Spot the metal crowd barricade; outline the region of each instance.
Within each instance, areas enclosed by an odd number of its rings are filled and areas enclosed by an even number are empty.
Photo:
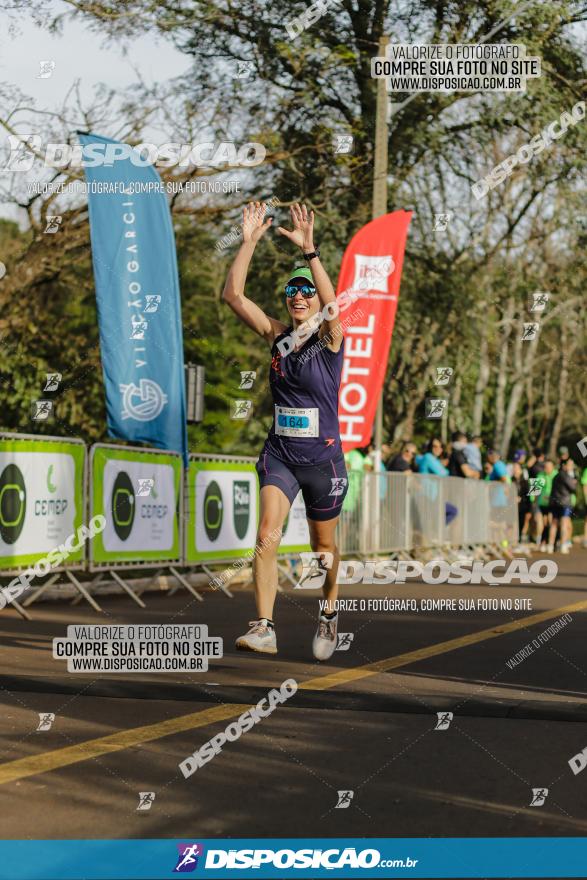
[[[448,478],[444,478],[433,475],[422,475],[412,474],[407,477],[411,518],[411,528],[407,543],[409,550],[419,547],[427,547],[441,545],[444,541],[445,515],[443,484]]]
[[[242,562],[244,558],[244,552],[228,552],[224,555],[216,553],[213,558],[191,558],[192,554],[190,548],[194,541],[196,525],[196,484],[191,485],[190,467],[184,472],[184,499],[183,514],[184,520],[182,562],[183,567],[200,569],[213,581],[216,574],[209,568],[207,564],[221,564],[229,566]],[[189,462],[215,464],[220,468],[224,465],[232,466],[240,464],[249,468],[255,463],[256,458],[248,456],[235,456],[220,454],[197,453],[189,455]],[[220,590],[230,598],[234,597],[226,584],[220,583]],[[179,582],[186,586],[186,579],[182,574],[174,570]],[[172,587],[171,595],[177,589]]]
[[[362,556],[417,551],[425,548],[494,545],[505,549],[518,541],[517,487],[505,483],[421,474],[349,471],[349,488],[338,526],[337,541],[342,556]],[[188,581],[189,569],[198,568],[213,579],[216,573],[208,566],[222,564],[236,570],[253,558],[258,518],[258,485],[253,465],[254,457],[202,454],[190,456],[191,469],[181,468],[177,490],[177,522],[179,546],[170,553],[139,550],[117,559],[109,552],[97,558],[95,545],[84,549],[81,560],[55,567],[23,603],[12,602],[19,614],[29,617],[24,607],[30,605],[64,574],[79,593],[74,602],[86,599],[97,612],[101,610],[91,593],[110,576],[141,608],[146,606],[123,579],[124,570],[157,569],[150,582],[166,569],[198,599],[202,598]],[[100,444],[93,445],[89,462],[83,441],[65,440],[69,444],[83,445],[82,488],[78,480],[77,495],[85,523],[89,520],[101,495],[94,481],[93,464],[97,450],[123,450],[127,456],[116,456],[132,467],[134,453],[147,454],[156,465],[158,457],[170,454],[158,449]],[[307,541],[303,506],[295,504],[278,553],[279,570],[294,584],[290,568]],[[1,433],[0,440],[23,441],[22,451],[27,451],[26,441],[64,443],[63,437]],[[211,509],[206,504],[208,480],[204,479],[196,492],[196,478],[203,469],[216,481],[211,496],[217,505]],[[12,476],[6,487],[0,486],[0,539],[15,522],[4,522],[3,492],[14,489]],[[23,558],[20,565],[6,566],[0,574],[16,576],[27,568]],[[83,584],[72,573],[77,569],[95,574],[93,581]],[[224,525],[230,525],[228,543],[218,540],[224,515]],[[49,469],[43,479],[49,493],[54,492]],[[232,595],[221,577],[217,579],[226,595]],[[220,523],[206,519],[213,508]],[[202,538],[202,529],[207,530],[208,543]]]
[[[463,545],[472,545],[488,543],[489,537],[490,484],[488,482],[469,479],[459,479],[463,486],[464,503],[467,514],[464,520]]]
[[[211,553],[199,552],[195,545],[195,538],[197,519],[196,482],[191,480],[189,468],[185,475],[184,536],[183,559],[182,566],[200,569],[213,581],[219,581],[219,588],[232,599],[230,590],[218,575],[229,573],[235,574],[246,565],[252,565],[255,553],[257,529],[260,506],[260,499],[256,497],[251,507],[254,512],[254,536],[250,545]],[[211,453],[195,453],[189,456],[190,464],[217,465],[219,469],[226,467],[228,472],[222,476],[227,477],[235,470],[234,477],[239,465],[254,475],[256,495],[260,493],[255,469],[256,457],[244,455],[227,455]],[[282,542],[278,550],[278,569],[294,586],[297,582],[292,575],[292,560],[299,550],[307,550],[307,544],[298,540],[293,548],[287,544],[287,539],[292,529],[292,524],[299,511],[295,500],[289,516],[289,529],[284,525]],[[214,572],[208,566],[221,564],[227,566],[224,572]],[[228,508],[234,503],[234,498],[226,497]],[[223,489],[217,485],[217,489],[222,496]],[[230,491],[225,485],[224,492]],[[279,583],[276,588],[281,591]]]
[[[468,490],[465,484],[469,481],[464,478],[452,477],[438,477],[441,487],[441,503],[444,515],[443,534],[443,543],[462,547],[466,542],[466,532],[469,507],[468,504],[476,493]],[[472,489],[479,489],[477,485]]]
[[[369,479],[377,489],[376,503],[379,514],[379,529],[377,537],[381,548],[380,552],[399,552],[407,549],[411,532],[410,485],[410,478],[401,473],[382,473],[378,474],[369,474]]]
[[[177,554],[162,553],[158,556],[146,549],[125,550],[123,541],[133,534],[134,512],[139,489],[134,483],[135,476],[131,477],[125,472],[125,485],[116,491],[116,481],[111,489],[111,496],[104,508],[101,489],[105,470],[96,469],[97,456],[101,455],[107,466],[112,462],[120,463],[121,471],[129,470],[132,474],[132,469],[147,462],[148,458],[180,460],[179,454],[162,449],[105,443],[97,443],[91,446],[88,473],[88,520],[99,511],[106,516],[107,526],[101,537],[102,556],[97,556],[95,543],[90,543],[88,558],[88,571],[95,575],[88,587],[95,589],[112,579],[141,609],[146,607],[139,594],[131,588],[123,575],[132,570],[155,569],[155,573],[150,575],[148,583],[141,592],[157,579],[166,567],[176,577],[173,565],[181,562],[183,539],[183,468],[181,471],[172,519],[177,518]],[[129,499],[130,523],[129,534],[118,535],[118,531],[129,524],[119,521],[119,512],[115,502],[116,492]],[[115,551],[102,544],[103,539],[108,533],[110,541],[118,539],[122,547]],[[197,598],[202,599],[190,585],[189,589]]]
[[[500,546],[507,547],[517,542],[519,533],[518,522],[517,489],[515,485],[503,483],[498,481],[493,481],[486,484],[489,488],[489,520],[488,524],[489,542]]]
[[[52,566],[52,570],[46,575],[39,575],[36,579],[38,583],[33,592],[28,594],[21,604],[15,599],[11,599],[11,604],[24,619],[31,619],[30,615],[25,609],[37,599],[50,587],[59,587],[62,574],[74,586],[80,597],[85,599],[95,610],[101,610],[73,572],[86,569],[86,548],[84,543],[81,560],[72,562],[66,558],[57,566]],[[83,441],[76,438],[67,438],[48,435],[5,432],[0,432],[0,444],[6,441],[15,443],[15,452],[19,452],[18,446],[22,446],[24,451],[30,451],[26,447],[35,444],[42,447],[45,443],[49,449],[52,443],[76,448],[83,447],[83,458],[81,478],[81,502],[82,522],[85,522],[85,512],[87,501],[87,450]],[[0,575],[16,578],[30,566],[34,565],[33,556],[38,562],[47,554],[40,552],[30,553],[31,560],[16,566],[0,567]],[[12,484],[0,487],[0,521],[4,527],[4,489],[13,488]],[[56,491],[51,482],[51,465],[46,472],[46,491],[49,496]],[[22,504],[26,504],[26,487],[23,487],[24,499]],[[74,498],[76,493],[75,481],[73,486]],[[2,469],[2,478],[6,469]],[[43,485],[39,482],[39,491]],[[9,521],[8,526],[14,524]]]
[[[345,500],[337,532],[337,542],[341,555],[367,555],[400,551],[408,548],[407,540],[410,530],[410,515],[408,485],[408,478],[402,473],[364,473],[349,471],[349,497]]]
[[[342,510],[337,539],[341,555],[366,555],[438,547],[444,545],[459,547],[488,544],[507,546],[516,543],[518,536],[516,487],[500,483],[454,477],[406,473],[350,472],[349,476],[351,498]]]
[[[364,475],[356,471],[348,471],[348,489],[337,529],[337,541],[341,555],[361,554],[361,538],[362,524],[364,520],[363,512],[364,508],[364,495],[363,491]]]

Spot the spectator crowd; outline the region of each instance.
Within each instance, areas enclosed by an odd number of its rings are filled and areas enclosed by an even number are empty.
[[[534,549],[550,553],[556,549],[567,555],[572,547],[573,523],[578,496],[587,509],[587,466],[580,470],[571,457],[567,446],[559,447],[556,461],[547,457],[541,448],[535,448],[529,455],[526,449],[516,449],[510,462],[503,461],[497,449],[488,449],[483,461],[483,442],[480,436],[467,437],[465,433],[456,431],[446,446],[439,437],[432,437],[419,452],[415,442],[405,441],[395,455],[390,444],[382,444],[381,459],[376,456],[373,444],[346,453],[345,458],[349,474],[374,470],[379,460],[381,471],[428,474],[444,477],[498,481],[517,486],[517,495],[520,543],[533,545]],[[447,525],[456,515],[456,509],[447,503],[446,516]],[[582,542],[587,548],[587,518],[586,514]]]

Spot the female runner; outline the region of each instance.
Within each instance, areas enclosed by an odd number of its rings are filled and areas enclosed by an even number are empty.
[[[243,323],[265,339],[272,351],[269,378],[274,407],[274,420],[256,466],[260,484],[260,514],[253,574],[258,618],[250,623],[250,630],[235,641],[238,649],[274,654],[277,650],[273,611],[278,579],[277,554],[283,524],[293,501],[301,489],[305,505],[312,550],[326,561],[325,579],[322,587],[325,603],[313,642],[313,653],[317,660],[328,660],[337,646],[337,573],[339,556],[335,543],[335,531],[348,484],[339,431],[338,414],[338,397],[343,360],[343,340],[334,290],[313,241],[314,213],[295,203],[290,209],[293,231],[278,227],[278,232],[300,248],[309,268],[296,268],[285,285],[285,301],[290,320],[286,323],[271,317],[244,294],[247,272],[256,245],[270,227],[272,219],[265,220],[266,204],[252,203],[243,211],[243,242],[229,272],[222,297]],[[297,341],[291,334],[313,318],[312,325],[303,327],[308,333],[304,341]]]

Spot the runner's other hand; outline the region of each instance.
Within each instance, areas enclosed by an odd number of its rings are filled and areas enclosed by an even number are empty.
[[[256,243],[265,233],[271,225],[272,221],[272,217],[270,217],[264,222],[267,207],[266,203],[252,202],[244,208],[242,226],[243,241]]]
[[[305,252],[309,252],[314,250],[313,239],[314,213],[313,211],[308,212],[305,204],[300,206],[297,202],[290,207],[290,212],[293,228],[293,232],[282,227],[278,227],[278,232],[282,235],[286,237]]]

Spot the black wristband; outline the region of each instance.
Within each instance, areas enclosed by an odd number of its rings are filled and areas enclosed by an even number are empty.
[[[303,253],[303,256],[306,261],[310,261],[312,259],[320,256],[320,250],[317,248],[316,250],[310,253]]]

